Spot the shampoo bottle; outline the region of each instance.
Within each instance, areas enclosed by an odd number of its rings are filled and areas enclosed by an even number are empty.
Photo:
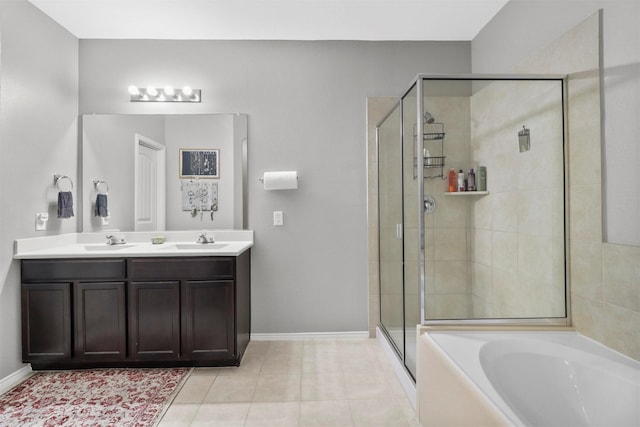
[[[476,191],[476,179],[475,175],[474,170],[475,169],[471,168],[468,175],[467,190],[468,191]]]
[[[456,169],[451,168],[449,172],[448,179],[448,191],[451,192],[456,192],[457,182],[457,176],[455,170]]]
[[[479,166],[477,170],[478,171],[477,178],[477,191],[486,191],[487,189],[487,171],[485,166]]]
[[[458,173],[457,180],[457,191],[462,192],[466,191],[465,190],[465,180],[464,173],[462,169],[460,169]]]

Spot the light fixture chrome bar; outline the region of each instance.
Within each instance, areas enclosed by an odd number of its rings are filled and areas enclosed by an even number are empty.
[[[130,102],[174,102],[197,103],[201,103],[201,90],[185,87],[181,89],[174,89],[169,87],[163,88],[156,88],[152,87],[140,88],[131,85],[128,89],[130,96]]]

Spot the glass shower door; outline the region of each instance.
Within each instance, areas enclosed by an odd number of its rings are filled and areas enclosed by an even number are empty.
[[[380,263],[380,321],[382,328],[395,348],[408,371],[415,377],[416,369],[416,349],[415,344],[416,326],[420,321],[420,211],[421,205],[419,200],[422,160],[422,156],[417,155],[416,123],[417,111],[417,86],[414,86],[382,122],[378,128],[379,231]]]
[[[399,103],[377,129],[378,158],[379,206],[379,225],[380,311],[380,324],[401,357],[404,358],[403,258],[402,220],[402,154],[401,131],[401,111]]]
[[[421,233],[420,218],[422,214],[422,208],[419,185],[422,178],[423,154],[419,151],[417,134],[419,130],[417,124],[417,85],[412,88],[402,99],[402,121],[403,135],[402,139],[403,167],[402,177],[403,201],[403,269],[404,283],[403,292],[404,314],[404,333],[405,351],[404,362],[407,369],[415,379],[416,373],[416,326],[421,322],[420,305],[420,259],[421,255],[420,240]]]

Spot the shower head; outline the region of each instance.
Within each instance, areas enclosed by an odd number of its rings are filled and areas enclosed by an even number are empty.
[[[430,124],[434,123],[435,119],[430,112],[425,112],[423,117],[424,121],[424,123]]]

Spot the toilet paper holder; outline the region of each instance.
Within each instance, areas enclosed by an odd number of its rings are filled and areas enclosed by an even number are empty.
[[[263,184],[265,190],[279,190],[298,189],[298,178],[297,171],[274,171],[272,172],[266,172],[259,179]]]

